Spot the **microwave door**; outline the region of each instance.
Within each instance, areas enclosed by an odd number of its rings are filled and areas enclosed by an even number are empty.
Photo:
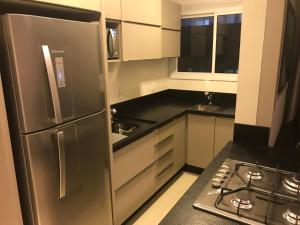
[[[107,29],[107,44],[108,54],[108,58],[113,58],[114,56],[114,44],[113,35],[111,29]]]
[[[99,23],[87,23],[24,15],[8,14],[4,16],[4,24],[8,49],[7,50],[7,61],[11,63],[10,68],[13,68],[5,76],[10,88],[8,97],[11,96],[10,103],[17,113],[22,133],[29,133],[45,129],[98,112],[104,109],[105,105],[104,90],[104,83],[100,52]]]

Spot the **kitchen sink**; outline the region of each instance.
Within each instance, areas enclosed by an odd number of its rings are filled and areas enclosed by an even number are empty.
[[[138,125],[130,123],[118,121],[113,121],[112,126],[112,132],[115,133],[124,135],[128,135],[129,134],[138,128]]]
[[[201,111],[205,111],[212,112],[220,110],[221,108],[220,106],[212,105],[207,105],[199,104],[194,106],[191,108],[197,110]]]

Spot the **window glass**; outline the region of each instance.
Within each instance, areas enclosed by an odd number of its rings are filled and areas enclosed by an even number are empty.
[[[241,24],[242,14],[233,14],[231,15],[225,15],[217,16],[217,26],[216,49],[216,54],[215,73],[238,73],[239,65],[240,38],[241,28]]]
[[[214,16],[205,17],[182,19],[181,22],[181,55],[178,60],[178,72],[212,72],[212,58],[213,38]]]

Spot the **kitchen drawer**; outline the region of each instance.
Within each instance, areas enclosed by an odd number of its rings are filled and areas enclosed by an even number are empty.
[[[175,150],[171,149],[163,155],[158,159],[157,160],[154,165],[154,176],[159,176],[159,174],[163,173],[163,172],[170,164],[174,162],[173,157],[174,151]]]
[[[174,145],[174,138],[173,133],[171,133],[159,142],[158,143],[154,145],[155,149],[155,159],[158,159],[165,154],[174,148],[173,143]]]
[[[176,172],[174,168],[174,162],[168,162],[170,163],[166,163],[166,164],[162,170],[159,173],[155,174],[154,172],[155,187],[155,191],[156,191],[164,185]]]
[[[153,163],[155,158],[154,155],[154,140],[153,133],[152,133],[132,143],[121,149],[113,154],[113,185],[114,190],[118,189],[121,186],[137,175],[147,167]]]
[[[116,204],[116,215],[117,225],[121,224],[145,202],[154,192],[154,187],[153,170],[153,166],[149,167],[116,191],[115,194]]]
[[[157,144],[161,142],[170,136],[174,135],[173,134],[173,127],[174,123],[172,122],[169,123],[160,128],[156,130],[155,140],[155,144]]]

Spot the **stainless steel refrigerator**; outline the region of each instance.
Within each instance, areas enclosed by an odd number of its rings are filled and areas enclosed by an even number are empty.
[[[110,176],[105,104],[103,77],[100,51],[99,22],[83,22],[26,15],[6,14],[1,17],[1,67],[5,89],[6,104],[9,111],[9,119],[12,138],[14,155],[23,216],[26,225],[108,225],[112,224]]]

